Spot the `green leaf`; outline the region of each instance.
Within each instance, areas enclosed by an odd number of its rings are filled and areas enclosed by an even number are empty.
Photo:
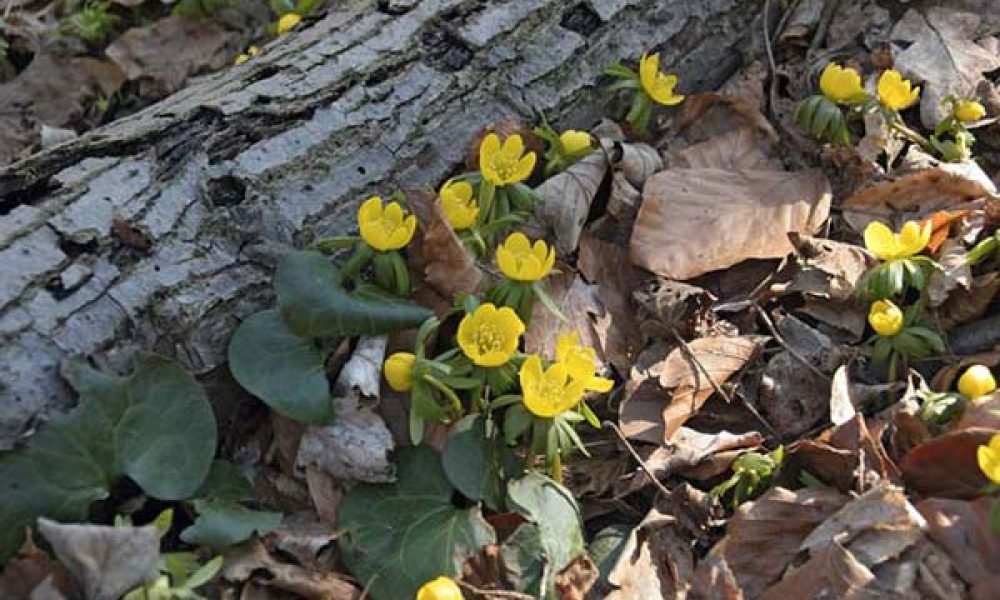
[[[345,291],[340,273],[336,267],[320,253],[312,251],[300,251],[288,254],[279,263],[275,277],[275,287],[282,316],[294,334],[309,337],[378,334],[417,327],[433,315],[431,311],[412,303],[393,298],[370,287],[360,288],[352,292]]]
[[[466,416],[455,424],[448,437],[442,456],[442,465],[447,478],[455,488],[468,498],[475,501],[484,500],[491,509],[496,510],[502,506],[504,494],[503,478],[511,464],[506,458],[506,448],[497,440],[486,436],[486,422],[481,414]]]
[[[529,472],[525,477],[508,483],[508,495],[509,505],[520,513],[538,528],[540,546],[545,557],[546,571],[543,581],[543,589],[549,590],[554,581],[555,575],[585,551],[585,546],[581,523],[580,511],[570,492],[558,483],[536,472]]]
[[[348,492],[340,506],[339,523],[343,530],[339,543],[344,562],[362,586],[370,586],[371,597],[381,600],[411,600],[423,583],[442,575],[459,578],[464,562],[484,546],[495,542],[495,533],[483,517],[478,507],[458,509],[450,501],[455,491],[445,476],[439,456],[433,449],[423,446],[400,450],[398,468],[399,478],[395,483],[386,485],[361,485]]]
[[[196,500],[194,503],[198,516],[193,524],[181,532],[180,538],[188,543],[210,547],[214,549],[222,549],[246,540],[256,533],[262,535],[276,528],[281,522],[282,513],[253,510],[231,502],[215,500]]]
[[[325,357],[312,340],[295,335],[287,326],[277,310],[272,309],[253,314],[238,327],[229,344],[228,355],[230,371],[241,386],[268,404],[272,409],[294,420],[315,423],[329,423],[333,416],[333,403],[325,370]]]
[[[611,571],[617,563],[626,542],[632,529],[630,525],[623,523],[615,523],[605,527],[596,533],[588,548],[588,552],[598,569],[600,580],[607,583],[607,579]]]
[[[541,587],[545,564],[543,550],[538,529],[532,522],[519,525],[504,543],[501,550],[504,563],[516,591],[529,594],[536,597],[540,596],[539,591]]]
[[[238,502],[253,499],[256,494],[251,483],[240,471],[235,465],[228,461],[221,459],[216,459],[212,464],[209,472],[201,486],[194,496],[201,500],[213,500],[229,502]]]
[[[212,409],[199,383],[180,366],[164,357],[149,355],[140,358],[132,375],[124,378],[98,372],[81,361],[67,363],[64,375],[81,396],[79,405],[67,414],[59,415],[39,430],[27,448],[0,455],[0,564],[20,547],[26,526],[32,526],[37,516],[66,521],[84,520],[92,502],[106,498],[110,487],[122,476],[129,476],[149,495],[166,501],[187,498],[199,488],[210,468],[216,445],[216,425]]]

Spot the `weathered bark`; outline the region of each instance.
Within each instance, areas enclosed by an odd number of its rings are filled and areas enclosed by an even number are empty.
[[[173,355],[199,374],[223,364],[228,337],[239,319],[270,301],[269,279],[274,256],[287,247],[352,229],[358,199],[406,186],[434,185],[456,169],[471,138],[483,124],[540,110],[561,125],[588,127],[606,110],[598,83],[603,68],[612,61],[634,59],[650,47],[664,50],[665,67],[680,74],[682,92],[714,88],[741,63],[741,50],[751,45],[761,0],[512,0],[506,3],[465,0],[404,1],[336,3],[334,11],[303,32],[283,37],[252,62],[206,78],[142,112],[0,170],[0,447],[7,447],[37,413],[69,406],[72,397],[58,377],[58,364],[69,354],[88,354],[109,367],[124,369],[138,349]]]

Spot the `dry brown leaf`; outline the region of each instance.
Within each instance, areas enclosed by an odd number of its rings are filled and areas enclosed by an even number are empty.
[[[973,597],[985,599],[995,597],[997,580],[997,567],[1000,563],[1000,536],[995,535],[991,524],[992,498],[981,498],[972,502],[940,498],[930,498],[917,502],[916,507],[928,522],[928,534],[951,558],[952,564],[964,581],[973,587]],[[978,595],[976,589],[993,594]]]
[[[944,100],[950,95],[965,98],[974,97],[978,84],[984,80],[984,73],[1000,68],[1000,54],[987,43],[977,43],[974,39],[980,32],[981,16],[941,6],[928,8],[923,12],[911,8],[894,26],[890,38],[894,45],[894,68],[922,83],[920,112],[923,125],[932,130],[945,116]]]
[[[961,431],[949,432],[916,447],[908,453],[902,464],[903,475],[908,487],[921,494],[929,496],[966,499],[978,497],[988,481],[978,466],[976,456],[978,446],[988,444],[989,440],[997,431],[991,429],[973,428]]]
[[[225,554],[226,560],[222,573],[223,580],[242,583],[252,579],[252,583],[296,594],[306,600],[358,600],[361,596],[361,592],[350,580],[334,572],[315,572],[296,565],[280,562],[269,554],[260,540],[252,541],[231,549]]]
[[[873,471],[882,479],[887,479],[895,483],[901,483],[901,473],[899,468],[891,459],[882,443],[883,435],[889,425],[879,417],[867,417],[859,413],[854,418],[839,426],[829,433],[828,442],[835,447],[851,451],[857,458],[857,463],[867,471]]]
[[[632,295],[648,316],[641,324],[642,331],[650,336],[673,340],[674,333],[687,340],[704,334],[716,320],[716,316],[712,309],[717,298],[707,291],[695,285],[661,278],[650,281],[646,286],[633,290]]]
[[[836,542],[844,547],[862,564],[869,568],[896,557],[919,540],[922,536],[923,519],[906,498],[903,490],[883,482],[847,504],[814,529],[800,545],[800,549],[815,554],[830,543]]]
[[[460,293],[467,294],[475,294],[483,279],[483,273],[448,222],[436,195],[422,190],[407,190],[408,205],[417,217],[420,227],[420,235],[417,241],[418,245],[408,256],[416,269],[423,273],[423,279],[439,294],[447,298],[451,298]]]
[[[897,221],[901,224],[905,220],[924,218],[939,210],[962,208],[962,204],[987,196],[994,196],[998,190],[977,164],[973,162],[960,163],[945,163],[932,168],[911,172],[890,180],[875,183],[858,191],[843,201],[844,217],[854,230],[861,232],[871,220]]]
[[[630,242],[630,257],[633,263],[665,277],[683,280],[736,264],[750,258],[783,257],[794,250],[788,239],[789,232],[811,234],[817,231],[828,216],[831,197],[829,182],[819,170],[792,172],[755,170],[732,172],[721,169],[672,169],[656,174],[648,180]]]
[[[990,368],[994,368],[1000,366],[1000,351],[996,352],[988,352],[971,356],[964,357],[957,361],[946,365],[939,370],[932,379],[930,386],[933,390],[942,392],[952,390],[958,378],[968,366],[975,364],[982,364]]]
[[[930,302],[930,307],[939,307],[947,301],[953,291],[970,289],[972,277],[971,268],[966,259],[966,248],[961,241],[950,239],[945,241],[938,256],[937,261],[941,269],[935,269],[931,275],[926,289]]]
[[[584,554],[567,565],[557,576],[555,582],[555,587],[561,600],[584,600],[588,592],[596,582],[599,576],[598,569],[588,555]]]
[[[746,597],[755,598],[778,578],[798,552],[801,543],[815,527],[844,505],[849,497],[829,488],[807,489],[792,491],[780,487],[770,489],[755,501],[743,503],[728,524],[726,536],[711,550],[710,555],[725,560]],[[793,595],[782,599],[813,597]]]
[[[336,523],[339,505],[342,499],[344,491],[332,475],[312,465],[307,465],[304,470],[306,483],[313,507],[320,518],[331,525]]]
[[[848,302],[852,300],[857,283],[863,274],[871,267],[878,263],[875,257],[862,247],[837,241],[793,233],[788,236],[796,252],[796,263],[791,280],[780,291],[795,291],[840,302]]]
[[[758,343],[747,337],[720,337],[698,338],[687,345],[691,355],[683,348],[676,348],[665,359],[659,377],[660,387],[672,391],[669,401],[663,410],[664,442],[668,442],[683,424],[698,411],[705,402],[715,391],[715,386],[721,386],[734,374],[743,368],[757,353]]]
[[[932,234],[927,246],[928,251],[932,254],[936,254],[942,245],[949,237],[952,224],[971,214],[972,210],[957,210],[955,211],[938,211],[932,214],[928,219],[932,227]]]
[[[610,600],[669,600],[684,596],[691,583],[694,572],[694,558],[687,537],[679,529],[677,520],[674,516],[662,513],[654,508],[630,534],[624,545],[618,561],[608,576],[608,582],[616,588],[606,598]]]
[[[331,550],[340,532],[333,527],[329,521],[324,521],[310,510],[286,514],[278,527],[264,536],[264,543],[269,552],[273,553],[277,552],[293,558],[297,564],[311,570],[333,570],[337,552]]]
[[[993,393],[969,401],[959,420],[952,428],[956,431],[975,428],[984,428],[1000,430],[1000,392]]]
[[[615,171],[621,173],[628,182],[637,189],[641,190],[648,178],[663,168],[663,161],[657,150],[645,143],[627,143],[619,142],[614,144],[610,154],[614,157],[613,164]]]
[[[884,172],[879,162],[880,157],[884,154],[888,157],[885,161],[891,165],[904,146],[904,142],[889,129],[885,117],[877,111],[872,111],[864,114],[865,135],[859,140],[856,149],[859,158],[877,169],[880,173]]]
[[[627,438],[659,445],[663,443],[664,435],[663,407],[668,398],[668,394],[659,384],[655,375],[651,376],[634,368],[630,378],[626,383],[623,401],[619,409],[619,423],[623,433]]]
[[[777,481],[778,485],[794,486],[799,484],[802,474],[807,473],[829,486],[843,492],[854,491],[858,462],[857,455],[852,451],[834,447],[824,442],[814,440],[804,439],[794,442],[788,446]]]
[[[231,49],[226,47],[233,35],[211,20],[192,20],[177,16],[169,16],[144,27],[131,28],[111,43],[104,52],[122,70],[130,81],[140,81],[143,95],[150,97],[158,97],[177,91],[189,77],[204,72],[219,69],[231,61]]]
[[[53,560],[35,545],[30,534],[16,556],[10,559],[0,573],[0,598],[15,600],[38,600],[38,588],[46,583],[57,588],[62,595],[73,597],[82,595],[63,566]]]
[[[691,598],[699,600],[744,600],[744,595],[736,580],[734,575],[725,560],[719,556],[709,555],[698,564],[691,592]]]
[[[628,375],[635,358],[642,349],[638,320],[635,309],[630,297],[630,292],[638,288],[647,275],[629,263],[624,248],[601,240],[591,235],[584,235],[580,241],[577,266],[583,276],[596,287],[598,296],[603,307],[603,312],[598,320],[600,328],[605,331],[603,343],[604,355],[623,378]]]
[[[818,321],[818,327],[822,332],[831,334],[850,342],[857,342],[862,338],[867,326],[868,309],[860,302],[856,300],[840,303],[814,298],[806,298],[803,306],[796,311],[812,318]]]
[[[568,321],[562,320],[543,307],[540,302],[536,302],[530,323],[524,336],[526,351],[554,359],[557,339],[560,334],[567,331],[579,332],[581,345],[593,347],[596,351],[598,361],[602,366],[606,364],[604,349],[604,328],[598,329],[595,323],[596,318],[607,313],[599,300],[596,286],[586,283],[578,274],[563,266],[563,272],[548,277],[545,281],[550,296]]]
[[[936,314],[942,330],[948,331],[956,327],[973,321],[984,315],[994,299],[1000,291],[1000,275],[996,272],[990,272],[974,279],[968,289],[960,288],[951,293],[947,300],[939,307]]]
[[[745,125],[749,125],[757,129],[774,142],[778,143],[779,137],[774,128],[753,102],[740,96],[730,96],[714,93],[701,93],[688,96],[676,121],[676,128],[688,142],[695,143],[733,130]]]
[[[670,168],[713,168],[739,170],[781,168],[781,162],[777,157],[773,141],[758,129],[745,125],[680,150],[670,162]]]
[[[686,478],[702,480],[712,477],[692,476],[687,470],[696,467],[720,453],[727,453],[727,458],[712,471],[725,472],[738,455],[744,451],[761,447],[765,438],[758,432],[734,433],[723,431],[716,433],[704,433],[682,426],[674,435],[670,443],[655,449],[645,460],[646,466],[660,481],[677,472],[684,472]],[[633,480],[630,486],[630,491],[635,491],[653,483],[643,470]]]
[[[641,193],[619,172],[613,172],[612,181],[607,208],[607,212],[617,222],[623,221],[631,223],[636,216],[641,200]]]
[[[118,527],[84,524],[63,524],[43,518],[38,518],[39,533],[48,541],[59,560],[73,575],[84,589],[85,597],[91,600],[116,600],[126,592],[156,578],[159,555],[160,535],[155,526],[133,527]]]
[[[836,542],[831,542],[810,557],[809,561],[789,573],[779,582],[767,589],[759,596],[759,600],[773,600],[835,598],[842,600],[856,600],[867,597],[864,588],[875,581],[874,575],[849,552]]]
[[[549,178],[536,188],[536,192],[544,199],[536,205],[534,216],[543,226],[543,230],[554,234],[556,248],[562,257],[577,250],[583,228],[595,197],[608,169],[608,162],[604,153],[595,151],[574,163],[564,170]]]

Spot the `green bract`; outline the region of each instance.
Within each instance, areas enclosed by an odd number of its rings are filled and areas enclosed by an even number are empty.
[[[20,547],[26,526],[31,526],[39,515],[60,520],[83,521],[92,502],[108,497],[109,489],[121,476],[129,476],[150,496],[164,500],[185,499],[195,493],[208,473],[216,446],[216,421],[202,387],[182,367],[163,357],[147,355],[140,358],[131,377],[119,377],[98,372],[81,361],[67,363],[63,374],[81,396],[79,406],[42,427],[27,448],[0,456],[0,563],[5,561]]]
[[[840,108],[836,103],[822,95],[814,95],[804,100],[797,105],[794,112],[794,118],[797,123],[816,138],[847,146],[851,143],[844,116]]]

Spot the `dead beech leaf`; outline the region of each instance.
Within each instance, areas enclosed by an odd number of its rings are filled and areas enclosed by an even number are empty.
[[[1000,68],[1000,56],[994,47],[978,43],[974,39],[980,32],[981,16],[968,12],[960,12],[950,7],[930,7],[921,12],[912,8],[895,24],[889,39],[897,45],[894,49],[894,67],[905,75],[923,82],[920,107],[921,121],[926,128],[933,129],[946,115],[943,106],[945,98],[952,95],[962,98],[973,97],[980,82],[984,80],[984,73]]]
[[[917,492],[926,496],[966,499],[977,498],[988,481],[978,466],[976,456],[978,446],[988,444],[989,440],[997,431],[991,429],[973,428],[960,431],[950,432],[933,439],[912,449],[905,458],[901,466],[907,486]]]
[[[905,220],[922,219],[940,210],[962,208],[963,204],[986,196],[993,197],[998,193],[995,185],[975,162],[944,163],[931,168],[910,172],[890,180],[882,181],[858,190],[843,202],[844,218],[854,230],[860,232],[873,220],[896,221],[900,224]]]
[[[579,332],[581,344],[596,349],[598,363],[606,365],[604,346],[605,332],[595,325],[595,318],[606,313],[597,294],[596,286],[586,283],[578,274],[566,268],[563,272],[550,276],[546,280],[549,295],[567,319],[565,322],[542,306],[540,302],[536,302],[531,321],[524,335],[526,351],[551,358],[555,358],[556,342],[559,334],[568,331]]]
[[[9,560],[0,573],[0,598],[15,600],[38,600],[39,593],[38,588],[48,583],[56,587],[64,596],[78,596],[81,592],[75,588],[69,575],[63,566],[53,560],[35,545],[30,534],[17,555]]]
[[[956,327],[973,321],[984,315],[994,299],[1000,291],[1000,275],[996,272],[990,272],[974,279],[968,289],[964,288],[959,288],[951,293],[947,300],[939,306],[936,313],[942,329],[948,331]]]
[[[696,467],[719,453],[737,450],[720,467],[720,471],[727,470],[732,461],[743,451],[761,447],[765,438],[758,432],[734,433],[723,431],[715,433],[704,433],[682,426],[674,435],[669,444],[656,448],[646,460],[646,466],[660,481],[675,473]],[[632,482],[631,491],[637,490],[652,483],[644,470]],[[707,479],[710,477],[690,477],[694,479]]]
[[[715,385],[721,386],[734,374],[743,368],[755,355],[758,348],[757,342],[749,338],[720,336],[696,339],[687,345],[693,357],[683,348],[676,348],[665,358],[659,378],[660,386],[673,392],[663,411],[663,420],[665,425],[664,442],[669,441],[682,425],[699,410],[704,403],[715,391]]]
[[[686,535],[680,530],[677,518],[653,509],[629,535],[615,565],[608,576],[608,582],[617,589],[605,597],[609,600],[669,600],[685,596],[694,575],[694,557]]]
[[[691,597],[701,600],[744,600],[744,595],[727,563],[720,556],[710,555],[699,562],[693,583]]]
[[[612,181],[607,208],[608,214],[617,221],[625,221],[631,223],[634,219],[641,201],[641,194],[625,177],[621,172],[613,172]]]
[[[147,26],[131,28],[111,43],[104,52],[124,72],[130,81],[140,81],[143,95],[149,97],[164,96],[180,89],[189,77],[227,65],[231,60],[231,50],[226,47],[232,35],[212,20],[192,20],[177,16],[168,16]]]
[[[701,337],[715,322],[716,316],[712,308],[717,300],[715,296],[700,287],[686,283],[665,279],[657,278],[643,287],[633,290],[632,294],[645,313],[641,327],[643,332],[651,336],[672,340],[674,333],[686,339]]]
[[[419,248],[408,254],[416,269],[422,270],[424,279],[437,292],[448,299],[459,293],[474,294],[483,280],[483,273],[448,222],[436,195],[422,190],[407,190],[408,205],[417,217],[420,227]]]
[[[877,263],[875,257],[862,247],[837,241],[792,233],[788,236],[796,252],[796,263],[791,281],[780,292],[795,291],[840,302],[848,302],[852,300],[857,283],[865,272]]]
[[[597,580],[599,575],[597,568],[587,554],[583,554],[568,565],[556,575],[555,586],[560,599],[565,600],[584,600],[588,592]]]
[[[817,525],[824,521],[847,502],[848,497],[830,488],[803,489],[794,491],[778,487],[769,490],[756,500],[742,504],[729,522],[726,535],[709,553],[709,557],[719,557],[725,561],[746,597],[755,598],[780,577],[785,568],[798,553],[800,544]],[[782,598],[813,598],[806,595],[789,595]]]
[[[594,151],[550,178],[537,187],[536,191],[544,200],[536,205],[535,216],[544,226],[547,231],[553,232],[557,249],[562,256],[570,254],[576,250],[593,201],[608,169],[608,163],[605,153]]]
[[[787,446],[785,458],[782,464],[777,483],[781,485],[794,486],[799,484],[801,476],[807,473],[832,488],[845,492],[854,491],[858,461],[857,454],[849,450],[835,447],[821,441],[802,439]]]
[[[781,168],[781,161],[777,158],[773,141],[757,129],[744,125],[680,150],[671,162],[671,168],[714,168],[736,170]]]
[[[811,599],[822,598],[855,599],[865,598],[864,588],[876,580],[874,575],[849,552],[834,540],[820,550],[814,553],[806,563],[794,569],[780,581],[766,590],[759,596],[759,600],[785,600],[793,598]]]
[[[1000,391],[992,393],[969,401],[960,419],[954,426],[953,430],[961,430],[975,428],[984,428],[1000,430]]]
[[[692,144],[747,125],[755,128],[776,143],[780,140],[777,132],[755,104],[745,98],[714,93],[701,93],[688,96],[676,121],[676,129]]]
[[[626,438],[658,445],[664,442],[663,406],[669,395],[659,384],[655,376],[650,376],[634,368],[625,386],[624,399],[619,409],[619,424]]]
[[[928,536],[951,557],[952,564],[964,581],[973,587],[975,598],[992,598],[996,591],[996,567],[1000,562],[1000,538],[994,532],[991,524],[992,498],[980,498],[972,502],[945,498],[928,498],[917,503],[916,507],[928,522]],[[993,593],[980,596],[975,593],[981,586]]]
[[[929,279],[927,287],[927,291],[931,307],[938,307],[944,304],[954,290],[970,290],[972,275],[970,266],[966,260],[966,249],[960,240],[948,239],[943,245],[937,259],[942,268],[934,270]]]
[[[633,263],[665,277],[683,280],[736,264],[750,258],[783,257],[794,250],[788,239],[788,232],[811,234],[816,232],[828,216],[831,198],[830,186],[825,176],[818,170],[793,172],[753,170],[731,172],[723,169],[672,169],[655,174],[647,182],[630,241],[630,257]]]
[[[896,557],[919,540],[922,536],[924,520],[909,502],[901,489],[883,482],[848,503],[813,530],[800,545],[800,549],[815,554],[830,543],[835,542],[843,546],[862,564],[869,568]]]
[[[334,570],[337,552],[333,551],[333,544],[341,533],[333,525],[333,521],[324,520],[312,511],[307,510],[286,514],[278,527],[265,535],[263,541],[269,551],[293,558],[297,564],[311,570]]]
[[[596,289],[603,311],[598,320],[598,326],[606,332],[603,347],[605,357],[623,378],[628,375],[635,358],[642,349],[638,318],[629,291],[639,288],[647,274],[629,264],[626,250],[620,246],[603,241],[591,235],[584,235],[580,241],[577,266],[581,273]]]
[[[156,578],[160,539],[158,529],[152,526],[136,527],[118,527],[84,524],[63,524],[43,518],[38,518],[39,531],[49,543],[57,557],[83,587],[86,598],[90,600],[116,600],[126,592]]]
[[[971,214],[972,210],[964,210],[948,211],[944,210],[933,213],[928,219],[932,227],[932,234],[927,246],[928,251],[932,254],[936,254],[944,242],[948,239],[952,223],[956,222]]]
[[[644,143],[631,143],[617,142],[612,149],[611,156],[617,158],[613,162],[613,166],[616,172],[620,172],[631,185],[640,190],[644,187],[645,181],[654,174],[663,168],[663,161],[659,153],[652,147]]]
[[[295,594],[306,600],[358,600],[361,596],[361,591],[349,580],[333,571],[321,572],[312,571],[297,565],[280,562],[269,554],[261,541],[256,539],[232,549],[226,555],[226,560],[222,573],[223,580],[240,583],[252,581],[258,585]]]

